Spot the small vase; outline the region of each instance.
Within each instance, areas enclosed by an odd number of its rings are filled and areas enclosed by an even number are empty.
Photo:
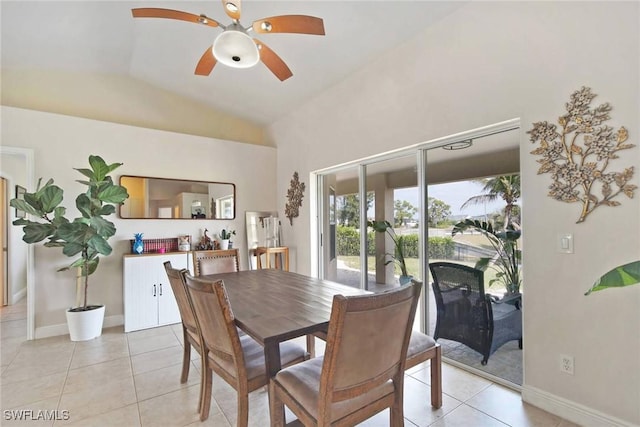
[[[144,243],[142,238],[143,234],[141,233],[137,233],[134,235],[135,239],[133,245],[133,253],[138,254],[142,254],[144,251]]]
[[[221,250],[225,250],[229,249],[229,240],[227,239],[222,239],[220,242],[220,246]]]

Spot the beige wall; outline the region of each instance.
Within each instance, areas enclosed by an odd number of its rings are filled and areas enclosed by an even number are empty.
[[[600,207],[583,224],[575,224],[580,206],[557,202],[547,196],[550,175],[537,175],[536,158],[529,153],[534,148],[525,132],[538,120],[556,121],[571,93],[584,85],[591,87],[598,96],[593,103],[610,102],[613,106],[611,126],[627,126],[633,143],[638,144],[640,132],[639,83],[639,4],[635,2],[472,2],[377,60],[271,126],[269,136],[278,146],[278,206],[282,206],[292,171],[298,171],[302,180],[308,184],[310,171],[518,117],[522,121],[520,156],[523,188],[525,365],[524,398],[573,419],[597,425],[640,424],[640,285],[583,296],[598,276],[615,266],[640,258],[640,193],[633,199],[621,198],[621,208]],[[298,248],[297,271],[310,273],[310,205],[303,205],[300,218],[295,219],[293,227],[283,222],[284,239]],[[557,233],[574,233],[575,253],[570,255],[556,252]],[[611,164],[612,171],[640,163],[640,149],[624,151],[621,159]],[[560,373],[559,369],[561,353],[575,356],[575,376]],[[636,167],[635,185],[640,174]],[[592,421],[601,415],[601,422]]]
[[[236,220],[123,220],[114,216],[109,218],[116,224],[117,233],[110,241],[114,249],[113,255],[101,259],[100,268],[90,280],[89,303],[106,303],[106,316],[117,316],[123,314],[122,281],[122,255],[130,251],[129,241],[135,233],[144,233],[144,238],[161,238],[189,234],[197,241],[206,226],[210,237],[224,228],[237,230],[236,245],[241,249],[241,267],[246,269],[245,211],[275,210],[275,186],[263,184],[275,182],[276,153],[274,148],[141,128],[10,107],[2,107],[1,137],[3,145],[35,149],[35,177],[53,178],[58,185],[65,190],[65,204],[69,216],[75,217],[74,199],[85,188],[75,180],[83,178],[73,167],[86,167],[89,154],[101,155],[108,163],[121,162],[125,164],[114,172],[115,179],[121,175],[136,175],[177,178],[194,180],[231,182],[236,185]],[[70,272],[55,273],[57,269],[68,264],[70,260],[58,250],[35,245],[35,283],[36,333],[49,327],[65,323],[64,308],[74,305],[75,279]]]
[[[178,132],[188,134],[243,142],[265,146],[263,126],[214,109],[208,106],[127,76],[122,76],[93,73],[76,73],[65,71],[48,71],[23,70],[17,71],[2,69],[2,105],[56,113],[148,128]]]

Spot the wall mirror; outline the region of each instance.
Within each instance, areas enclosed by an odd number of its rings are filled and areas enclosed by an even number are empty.
[[[124,175],[120,177],[119,184],[127,188],[130,197],[119,208],[120,217],[126,219],[235,219],[235,185],[231,183],[183,180]]]

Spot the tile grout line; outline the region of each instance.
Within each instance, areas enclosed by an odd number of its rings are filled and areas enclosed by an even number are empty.
[[[129,363],[131,371],[132,376],[133,388],[134,393],[136,402],[135,402],[137,410],[138,416],[139,425],[142,427],[143,426],[139,402],[134,372],[133,371],[133,365],[130,344],[129,337],[128,333],[123,332],[125,336],[127,343],[127,350],[129,357]]]
[[[73,342],[73,350],[71,354],[63,383],[60,392],[58,399],[58,402],[56,408],[59,412],[60,411],[64,409],[60,408],[61,403],[64,392],[67,382],[70,370],[71,370],[71,365],[76,351],[77,345],[77,343]],[[55,419],[52,423],[52,426],[55,426],[56,422]]]

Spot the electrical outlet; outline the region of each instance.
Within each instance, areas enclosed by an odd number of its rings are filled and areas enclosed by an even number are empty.
[[[561,372],[563,372],[567,374],[572,375],[574,374],[574,358],[571,356],[565,355],[561,355],[560,358],[560,368]]]

